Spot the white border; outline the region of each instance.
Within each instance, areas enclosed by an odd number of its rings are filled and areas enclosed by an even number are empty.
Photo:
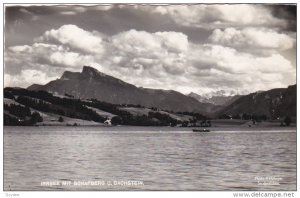
[[[185,196],[192,197],[213,197],[232,198],[234,191],[224,191],[226,192],[218,191],[211,191],[207,192],[203,191],[198,192],[180,191],[176,191],[168,192],[162,191],[154,192],[156,191],[144,192],[133,192],[129,191],[123,192],[112,192],[106,191],[96,192],[90,191],[82,192],[69,192],[65,191],[61,192],[45,192],[41,191],[37,192],[24,192],[20,191],[16,192],[9,192],[7,191],[3,192],[3,135],[2,135],[0,136],[1,146],[1,157],[0,161],[1,165],[1,179],[0,184],[3,197],[15,197],[13,196],[7,196],[10,195],[17,194],[17,197],[27,198],[56,197],[101,197],[99,196],[108,197],[128,197],[132,198],[151,197],[155,196],[162,197],[160,196],[171,197],[181,197]],[[205,0],[199,1],[193,1],[189,0],[185,1],[181,1],[167,0],[163,1],[159,0],[152,0],[144,1],[132,0],[124,2],[112,0],[101,2],[94,0],[89,0],[88,3],[89,5],[94,4],[103,4],[120,3],[124,4],[137,3],[165,4],[174,3],[178,4],[183,3],[196,3],[194,4],[206,3],[210,4],[215,3],[276,3],[293,4],[297,4],[297,0],[289,1],[278,0],[266,1],[248,1],[250,2],[233,0],[227,1],[222,0],[214,1]],[[45,5],[50,4],[52,5],[57,4],[87,4],[83,0],[79,1],[71,0],[57,1],[25,0],[16,0],[12,2],[8,0],[3,0],[1,4],[1,20],[1,24],[3,28],[0,34],[1,38],[2,47],[0,51],[2,56],[1,57],[1,61],[3,65],[3,51],[4,45],[3,41],[4,35],[3,36],[4,28],[4,13],[2,13],[5,4],[7,6],[19,4],[23,4],[23,6],[37,5],[41,4]],[[1,106],[0,111],[0,115],[3,115],[3,92],[2,90],[0,93]],[[4,67],[0,69],[1,77],[1,86],[3,90],[3,71]],[[1,129],[3,134],[3,120],[3,116],[2,116],[0,120]],[[299,164],[299,150],[297,145],[297,164]],[[299,178],[297,174],[297,189],[299,189]],[[299,24],[299,13],[297,13],[297,27]],[[298,61],[299,51],[297,50],[297,59]],[[297,117],[297,126],[299,122],[299,117]],[[297,142],[299,142],[299,135],[297,135]],[[299,112],[299,105],[297,106],[297,112]],[[297,87],[297,92],[299,92],[299,87]],[[251,193],[254,191],[245,191]],[[297,77],[299,73],[297,69]],[[299,97],[297,102],[299,104]],[[298,165],[297,167],[297,172],[298,174]],[[297,194],[295,191],[295,198]],[[297,32],[297,38],[298,36],[298,30]],[[297,44],[297,49],[298,49],[298,42]]]

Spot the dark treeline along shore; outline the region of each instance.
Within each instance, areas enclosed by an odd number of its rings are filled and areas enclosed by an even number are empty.
[[[44,125],[122,125],[145,126],[193,126],[206,127],[222,125],[267,126],[267,125],[278,126],[288,126],[295,123],[296,119],[296,85],[289,86],[288,88],[280,88],[267,91],[257,92],[242,96],[234,96],[225,103],[221,104],[204,103],[189,95],[184,95],[178,92],[171,90],[160,90],[140,88],[115,78],[102,73],[91,67],[84,66],[83,71],[80,73],[66,71],[61,78],[50,82],[45,85],[32,85],[28,89],[8,87],[4,89],[4,125],[19,126]]]
[[[217,117],[211,117],[193,112],[175,112],[164,110],[160,110],[154,107],[150,108],[146,108],[139,105],[120,104],[120,105],[102,102],[95,99],[85,100],[75,99],[66,93],[66,97],[62,97],[54,96],[50,93],[43,91],[31,91],[26,89],[16,88],[4,88],[4,95],[5,100],[4,109],[4,125],[20,126],[41,125],[45,125],[42,114],[46,114],[48,113],[54,115],[58,119],[52,119],[51,122],[56,123],[55,121],[62,123],[64,122],[64,117],[67,117],[103,123],[109,119],[111,120],[111,125],[120,125],[153,126],[203,126],[207,127],[211,126],[211,118],[216,119],[217,118],[230,121],[235,120],[250,121],[258,123],[262,121],[273,120],[265,115],[246,114],[248,113],[237,114],[233,117],[226,114],[221,114]],[[280,120],[280,124],[289,125],[295,117],[291,116],[282,116]],[[102,114],[96,111],[99,110],[110,113],[110,116],[104,113]],[[136,114],[136,111],[140,110],[141,114]],[[73,125],[79,125],[75,121]]]
[[[4,125],[34,125],[44,121],[40,112],[49,113],[57,115],[57,121],[63,122],[63,117],[67,117],[103,123],[110,117],[99,113],[97,113],[97,109],[114,115],[110,120],[112,125],[118,125],[120,124],[125,125],[148,126],[175,126],[179,124],[184,126],[188,126],[188,121],[183,121],[180,119],[176,119],[174,112],[160,110],[154,107],[148,109],[139,105],[122,104],[118,105],[99,101],[95,99],[86,100],[74,99],[67,94],[65,98],[54,96],[50,93],[43,91],[33,91],[17,88],[4,88],[4,95],[6,102],[4,105]],[[190,122],[195,122],[199,120],[208,120],[209,118],[198,113],[190,112],[177,112],[178,118],[182,117],[182,119],[190,119]],[[148,115],[142,115],[131,113],[126,109],[130,109],[130,108],[148,111]]]

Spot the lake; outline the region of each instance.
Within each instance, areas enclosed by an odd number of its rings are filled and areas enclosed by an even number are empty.
[[[296,128],[213,128],[211,133],[193,133],[190,128],[154,127],[44,127],[4,127],[4,190],[24,191],[29,190],[78,190],[82,191],[91,190],[101,191],[108,190],[193,190],[201,191],[224,190],[236,191],[245,190],[296,190]]]

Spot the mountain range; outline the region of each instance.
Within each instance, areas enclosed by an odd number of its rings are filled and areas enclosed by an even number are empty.
[[[221,95],[224,92],[209,96],[201,96],[195,93],[191,93],[187,95],[171,90],[141,88],[100,72],[94,68],[89,66],[84,66],[81,72],[75,72],[65,71],[61,77],[44,85],[33,84],[27,89],[34,91],[40,90],[49,92],[55,95],[68,96],[80,99],[93,99],[114,104],[129,104],[138,105],[150,108],[154,107],[163,110],[178,112],[195,112],[215,117],[222,115],[233,115],[248,114],[263,115],[272,118],[282,117],[287,115],[296,117],[296,85],[289,86],[288,88],[281,88],[257,92],[246,95]]]
[[[210,94],[200,95],[196,93],[192,92],[191,93],[187,95],[191,97],[192,97],[199,101],[199,102],[206,103],[210,103],[214,105],[220,106],[224,106],[228,105],[232,103],[236,100],[242,96],[240,95],[225,95],[224,92],[219,93],[215,95],[216,94]]]
[[[27,88],[34,91],[41,90],[60,95],[70,95],[80,99],[94,99],[115,104],[133,104],[148,107],[154,107],[165,110],[178,112],[182,112],[186,111],[191,112],[206,113],[210,112],[214,109],[214,105],[209,103],[202,103],[193,98],[172,90],[140,88],[113,77],[100,72],[92,67],[84,66],[81,72],[75,72],[65,71],[61,77],[61,78],[50,82],[44,85],[40,85],[34,84]]]
[[[296,113],[297,109],[296,107],[297,95],[297,85],[292,85],[287,88],[279,88],[266,91],[262,91],[249,94],[241,97],[232,103],[224,107],[215,113],[215,115],[230,115],[232,116],[244,113],[252,115],[264,115],[269,118],[273,119],[277,119],[286,116],[296,117]]]

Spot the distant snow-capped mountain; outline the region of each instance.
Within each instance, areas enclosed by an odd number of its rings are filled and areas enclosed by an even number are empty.
[[[220,91],[211,92],[200,95],[193,92],[187,95],[194,98],[197,100],[202,103],[210,103],[216,105],[223,106],[221,105],[226,105],[230,104],[240,97],[240,95],[234,95],[236,94],[232,91],[228,93],[223,90],[218,90]]]

